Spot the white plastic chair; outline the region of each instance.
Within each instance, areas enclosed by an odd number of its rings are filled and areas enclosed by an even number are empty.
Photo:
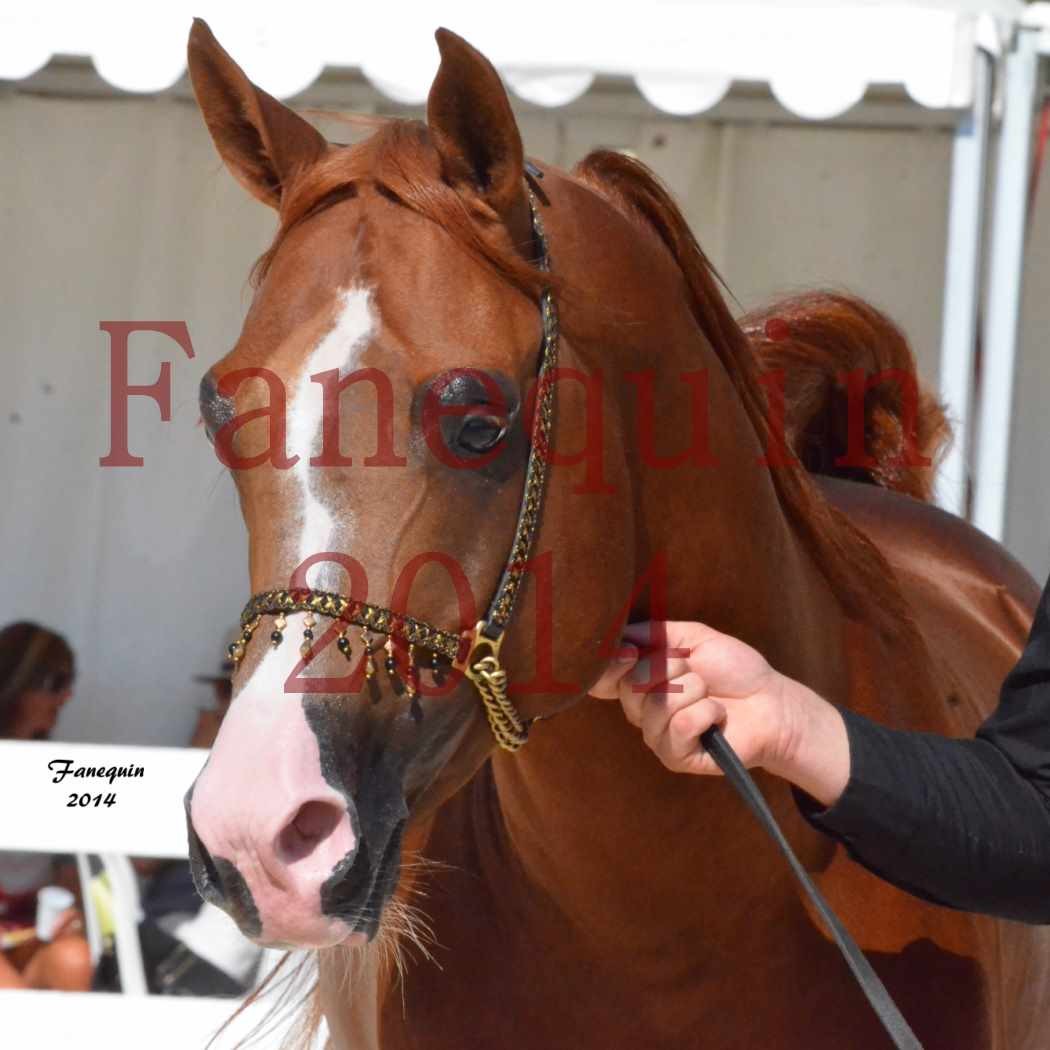
[[[5,1045],[56,1048],[75,1044],[109,1050],[140,1050],[146,1030],[151,1050],[199,1050],[240,1005],[235,999],[148,996],[138,931],[141,912],[137,879],[127,856],[185,858],[188,852],[183,798],[208,755],[201,749],[0,741],[0,798],[6,800],[0,824],[0,850],[75,854],[84,896],[86,935],[94,960],[98,958],[102,944],[98,918],[91,903],[89,855],[97,855],[109,876],[114,902],[114,943],[124,994],[0,991],[0,1014]],[[272,1005],[264,996],[244,1011],[215,1047],[231,1047],[261,1021]],[[105,781],[68,775],[54,782],[66,758],[74,769],[87,767],[143,769],[142,775]],[[294,1017],[287,1017],[253,1047],[278,1047]],[[280,952],[266,952],[261,970],[265,974],[281,956]],[[112,806],[102,804],[109,793],[116,797]],[[13,1034],[25,1039],[8,1042]]]

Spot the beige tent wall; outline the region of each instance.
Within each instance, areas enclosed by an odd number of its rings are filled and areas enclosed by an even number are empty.
[[[117,98],[93,81],[97,98],[37,80],[0,93],[0,328],[4,354],[0,400],[2,514],[0,518],[0,621],[33,617],[67,632],[80,657],[78,692],[59,726],[62,738],[181,744],[208,694],[191,675],[212,670],[247,592],[245,535],[231,485],[197,427],[196,388],[202,373],[234,343],[247,301],[246,271],[272,233],[273,217],[245,195],[220,166],[197,112],[184,97]],[[569,164],[595,145],[629,148],[655,167],[678,194],[702,242],[744,307],[803,286],[827,285],[859,292],[890,312],[912,338],[926,379],[936,381],[951,140],[948,120],[919,114],[907,102],[866,104],[836,127],[792,122],[768,99],[731,100],[705,119],[672,120],[649,109],[629,88],[603,87],[565,111],[521,110],[528,150],[555,163]],[[1045,291],[1050,261],[1050,204],[1043,195],[1029,253],[1011,477],[1007,544],[1042,581],[1050,567],[1050,497],[1045,489],[1050,361],[1042,346],[1050,311]],[[186,320],[197,352],[192,362],[164,337],[137,334],[132,340],[132,382],[153,383],[162,360],[173,361],[173,420],[161,424],[154,402],[133,398],[130,415],[131,449],[147,460],[141,469],[100,469],[98,462],[109,446],[108,342],[98,322],[116,319]],[[361,83],[331,81],[314,92],[358,109],[384,105]]]

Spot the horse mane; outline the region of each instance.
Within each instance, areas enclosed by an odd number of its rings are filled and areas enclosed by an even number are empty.
[[[645,165],[617,151],[597,150],[586,156],[573,170],[573,175],[607,200],[640,228],[654,234],[669,252],[684,275],[693,316],[729,376],[763,448],[771,449],[771,430],[765,392],[759,381],[761,362],[747,335],[733,318],[717,286],[717,276],[669,192]],[[889,565],[868,538],[825,498],[802,465],[771,467],[772,482],[784,512],[849,617],[874,623],[887,637],[901,636],[902,629],[916,637],[911,612]],[[790,418],[795,407],[789,404],[785,413]]]

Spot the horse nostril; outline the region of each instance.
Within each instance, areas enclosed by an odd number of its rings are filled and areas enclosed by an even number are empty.
[[[334,802],[311,800],[301,805],[291,820],[278,836],[276,847],[278,857],[286,864],[291,864],[311,854],[317,846],[331,836],[338,826],[347,816],[346,810]]]

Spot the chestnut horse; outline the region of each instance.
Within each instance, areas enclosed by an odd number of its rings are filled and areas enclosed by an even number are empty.
[[[457,676],[408,703],[395,674],[365,677],[356,631],[339,651],[332,630],[302,611],[250,620],[229,714],[187,804],[197,884],[259,942],[316,948],[316,994],[336,1047],[424,1048],[877,1048],[887,1042],[837,952],[796,891],[788,870],[723,780],[667,773],[614,705],[585,698],[624,622],[651,616],[700,619],[753,644],[777,667],[833,700],[893,726],[971,734],[1019,651],[1038,593],[1031,579],[995,544],[924,502],[881,487],[815,477],[794,463],[768,413],[760,360],[788,365],[786,431],[803,458],[835,396],[827,379],[844,363],[884,367],[888,325],[850,300],[801,300],[782,340],[771,323],[741,330],[678,209],[645,167],[615,153],[594,152],[570,173],[528,163],[501,80],[480,53],[444,30],[426,122],[388,121],[355,146],[330,144],[303,119],[252,84],[199,21],[188,43],[193,87],[218,151],[236,179],[280,216],[276,242],[256,267],[256,291],[239,340],[202,383],[202,416],[236,483],[249,536],[252,591],[299,585],[375,601],[456,632],[474,626],[463,606],[463,580],[479,608],[494,594],[514,537],[529,455],[529,398],[545,324],[537,303],[548,286],[561,313],[560,364],[548,476],[531,566],[501,653],[523,718],[538,720],[520,751],[497,750],[477,693]],[[928,1048],[1036,1050],[1050,1029],[1047,933],[929,905],[875,879],[802,820],[787,783],[757,776],[781,825]],[[426,951],[406,950],[397,968],[378,948],[410,926]],[[529,186],[550,247],[551,273],[538,267]],[[921,428],[932,445],[941,418],[924,402]],[[394,593],[408,563],[418,570],[409,596]]]

